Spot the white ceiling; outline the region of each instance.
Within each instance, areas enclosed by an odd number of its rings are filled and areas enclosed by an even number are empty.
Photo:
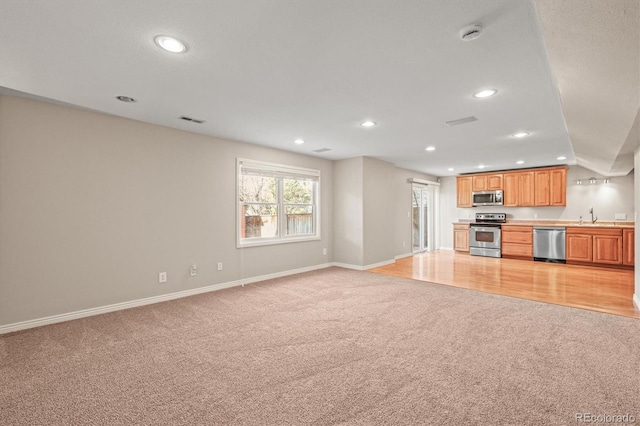
[[[492,170],[580,163],[597,171],[620,173],[621,159],[634,149],[632,126],[638,111],[638,82],[632,77],[620,77],[622,89],[637,91],[616,114],[609,110],[620,94],[612,92],[603,108],[586,108],[594,93],[572,94],[591,70],[562,51],[581,43],[579,30],[571,30],[572,39],[563,44],[572,19],[589,20],[603,0],[576,14],[584,0],[562,0],[538,0],[542,24],[533,0],[334,0],[312,1],[286,0],[234,0],[225,1],[145,0],[40,1],[0,0],[0,87],[50,100],[161,125],[333,159],[367,155],[392,162],[398,166],[438,176],[478,171],[479,163]],[[628,61],[610,63],[626,76],[638,65],[638,52],[628,52],[638,28],[627,28],[639,14],[636,0],[612,0],[623,2],[630,11],[610,14],[615,40],[619,33],[630,32],[623,47],[610,49],[619,57],[630,56]],[[182,56],[161,51],[153,42],[154,35],[174,35],[187,43],[190,49]],[[477,21],[486,29],[478,40],[466,42],[459,39],[460,28]],[[472,97],[473,92],[490,87],[499,91],[495,97],[479,100]],[[474,115],[478,121],[450,128],[444,122]],[[599,62],[598,74],[590,76],[589,81],[602,81],[613,75]],[[604,45],[596,53],[607,54],[612,41],[592,37]],[[177,118],[184,115],[207,121],[203,124],[188,123]],[[114,99],[119,95],[134,97],[138,103],[126,104]],[[358,124],[368,118],[379,123],[367,130]],[[520,140],[510,136],[521,129],[532,133]],[[584,61],[593,60],[588,48],[579,57]],[[292,143],[298,137],[307,141],[303,146]],[[320,154],[312,151],[322,148],[331,150]],[[426,153],[427,145],[437,149]]]
[[[633,167],[633,151],[640,143],[639,117],[640,109],[640,0],[536,0],[537,6],[550,60],[562,98],[565,118],[578,164],[607,176],[626,175]]]

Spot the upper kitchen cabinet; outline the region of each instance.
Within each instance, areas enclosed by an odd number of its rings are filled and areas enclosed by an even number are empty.
[[[457,207],[472,207],[472,176],[458,176],[456,181],[457,193]]]
[[[472,175],[472,187],[473,191],[498,190],[503,189],[503,174],[482,174],[478,175]]]
[[[503,174],[503,205],[509,207],[513,207],[518,206],[518,197],[519,173],[515,172],[511,172]]]
[[[566,188],[567,186],[566,181],[567,167],[562,167],[564,168],[559,168],[550,170],[550,206],[566,206]]]
[[[508,207],[559,206],[566,206],[566,177],[567,167],[561,167],[507,171],[503,173],[488,173],[459,176],[457,183],[457,207],[472,207],[472,191],[503,190],[503,206]]]
[[[566,173],[567,167],[562,168],[540,170],[534,171],[535,179],[535,206],[566,206]]]
[[[535,206],[535,176],[533,171],[529,171],[527,172],[522,172],[518,173],[518,206]]]
[[[503,174],[493,174],[487,176],[487,190],[499,190],[503,189]]]
[[[542,170],[540,171],[535,171],[534,174],[535,185],[534,186],[534,206],[548,206],[550,201],[550,176],[548,170]]]

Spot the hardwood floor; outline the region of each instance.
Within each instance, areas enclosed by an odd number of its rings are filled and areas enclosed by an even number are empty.
[[[370,272],[425,281],[492,293],[630,317],[640,319],[640,312],[633,303],[632,299],[634,291],[634,271],[558,264],[511,259],[499,259],[484,257],[444,250],[420,254],[398,260],[393,264],[367,270]]]

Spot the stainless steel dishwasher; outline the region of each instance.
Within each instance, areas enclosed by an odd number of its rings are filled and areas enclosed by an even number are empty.
[[[561,263],[566,263],[565,247],[566,231],[565,227],[559,227],[546,226],[542,227],[533,227],[533,246],[534,260]]]

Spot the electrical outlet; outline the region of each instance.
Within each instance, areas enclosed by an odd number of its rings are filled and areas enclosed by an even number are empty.
[[[622,213],[616,213],[615,216],[615,220],[625,220],[627,219],[627,215]]]
[[[190,276],[192,276],[192,277],[197,275],[197,265],[193,264],[190,268]]]
[[[538,219],[539,218],[539,214],[537,213],[535,213],[534,216],[535,219]]]
[[[167,272],[160,272],[159,275],[159,283],[166,283],[167,281]]]
[[[403,241],[402,246],[404,249],[406,246],[406,242]]]
[[[323,248],[322,253],[323,255],[327,255],[327,248]]]
[[[223,270],[223,266],[222,262],[218,262],[217,266],[217,270],[220,271],[222,271]]]

